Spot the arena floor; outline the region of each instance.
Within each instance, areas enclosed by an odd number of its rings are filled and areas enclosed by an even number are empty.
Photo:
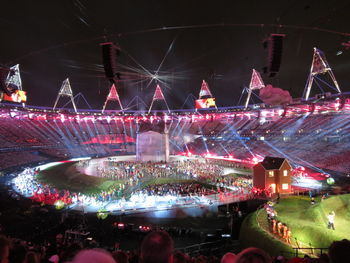
[[[217,212],[219,205],[243,201],[251,198],[251,192],[247,189],[225,186],[225,192],[221,192],[217,194],[205,195],[190,195],[186,196],[174,195],[153,195],[131,194],[130,198],[104,201],[86,196],[81,196],[65,206],[65,209],[70,209],[82,211],[87,213],[94,212],[106,212],[118,215],[137,214],[147,214],[151,217],[168,218],[177,217],[180,210],[183,215],[202,216],[208,212]],[[74,169],[70,168],[69,171],[75,173],[76,171],[87,176],[91,176],[102,177],[101,172],[110,169],[106,163],[113,162],[131,162],[135,161],[135,156],[118,156],[105,158],[78,160],[74,165]],[[31,170],[29,169],[18,175],[12,182],[15,191],[24,196],[31,198],[34,194],[35,188],[38,184],[32,171],[39,168],[43,171],[61,163],[53,163],[38,167]],[[169,163],[190,160],[204,161],[201,157],[171,156]],[[249,172],[245,172],[238,169],[226,167],[222,169],[224,175],[233,174],[249,175]],[[20,176],[23,179],[19,180]]]

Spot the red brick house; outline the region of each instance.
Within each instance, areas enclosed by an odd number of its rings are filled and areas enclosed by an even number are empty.
[[[292,176],[292,168],[287,159],[283,158],[271,157],[265,157],[263,161],[257,164],[253,168],[253,183],[254,187],[262,189],[270,189],[274,193],[291,193],[292,189],[291,190]]]

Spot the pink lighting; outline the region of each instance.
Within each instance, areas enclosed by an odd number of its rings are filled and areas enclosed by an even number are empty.
[[[62,122],[66,121],[65,120],[65,115],[64,114],[60,114],[61,123]]]
[[[204,157],[209,159],[224,160],[230,161],[233,162],[237,162],[251,165],[255,165],[256,163],[254,161],[247,159],[246,160],[242,159],[235,158],[231,156],[232,157],[219,156],[208,153],[209,154],[205,154]]]
[[[151,230],[152,229],[148,226],[139,226],[139,230],[142,232],[147,232]]]

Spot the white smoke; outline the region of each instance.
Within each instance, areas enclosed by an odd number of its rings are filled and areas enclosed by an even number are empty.
[[[292,102],[292,98],[289,92],[290,91],[287,91],[277,87],[273,87],[272,85],[268,85],[261,89],[260,88],[259,95],[260,99],[266,104],[271,105],[280,105],[287,104]]]
[[[201,137],[201,135],[197,135],[186,133],[187,134],[182,134],[178,136],[175,136],[171,139],[174,141],[178,143],[187,144],[192,142],[199,137]]]

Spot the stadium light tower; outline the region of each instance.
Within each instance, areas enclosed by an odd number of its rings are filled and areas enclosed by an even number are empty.
[[[329,84],[321,80],[323,82],[329,87],[334,89],[340,93],[341,93],[341,91],[334,75],[329,65],[323,52],[315,47],[314,46],[314,51],[312,63],[309,76],[307,80],[307,83],[304,92],[305,97],[303,96],[305,100],[308,100],[309,98],[313,82],[317,80],[318,79],[317,75],[323,75],[328,73],[333,82],[335,88],[330,86]]]
[[[164,101],[165,104],[167,108],[169,114],[170,112],[170,110],[167,103],[162,91],[159,85],[160,84],[157,84],[151,104],[149,109],[148,114],[151,112],[154,102],[155,101]]]
[[[249,103],[250,97],[251,99],[251,95],[253,91],[254,90],[259,90],[265,87],[264,82],[263,82],[259,72],[254,69],[252,71],[252,75],[250,83],[248,90],[248,93],[244,108],[246,109]]]
[[[212,95],[211,91],[210,91],[208,83],[204,80],[203,79],[199,95],[199,99],[195,101],[195,104],[196,112],[198,108],[199,109],[215,107],[217,110],[215,99]]]
[[[104,113],[106,107],[108,102],[111,101],[117,101],[119,104],[120,108],[122,112],[124,111],[117,91],[115,85],[116,84],[112,84],[111,89],[110,87],[110,91],[107,97],[102,110],[102,113]]]
[[[54,111],[60,98],[65,96],[70,97],[72,104],[76,113],[77,113],[77,111],[73,96],[73,93],[70,84],[70,83],[68,78],[63,81],[63,82],[57,97],[53,108]]]
[[[21,90],[22,90],[22,84],[19,67],[19,64],[17,64],[11,67],[5,82],[6,86],[8,86],[12,85],[16,87],[16,89]]]
[[[5,92],[5,96],[0,96],[1,97],[0,101],[2,99],[9,101],[20,103],[22,102],[22,106],[25,107],[25,103],[27,99],[26,94],[26,93],[22,88],[22,84],[19,67],[19,63],[9,68],[1,68],[0,66],[0,75],[1,81],[0,85],[1,89]],[[5,78],[4,80],[4,75],[6,75],[7,74],[6,80]]]

